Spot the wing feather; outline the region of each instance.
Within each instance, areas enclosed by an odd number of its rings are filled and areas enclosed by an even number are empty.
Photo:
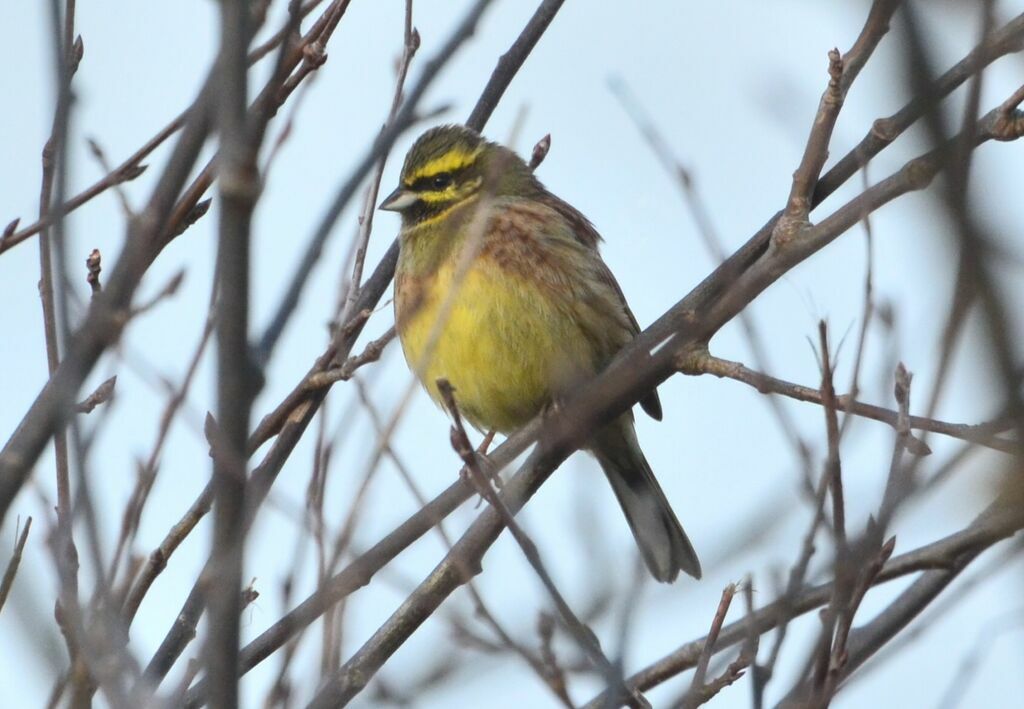
[[[530,277],[552,279],[554,287],[566,290],[578,321],[587,336],[594,344],[597,357],[594,368],[599,371],[640,332],[640,327],[625,298],[623,291],[597,249],[601,238],[591,222],[574,207],[546,191],[541,200],[527,202],[519,200],[506,202],[496,218],[506,231],[505,237],[486,246],[492,253],[503,248],[512,248],[518,253],[506,255],[505,266],[527,269]],[[662,420],[662,410],[657,391],[653,390],[640,400],[641,407],[656,420]],[[528,243],[538,237],[539,243]],[[552,220],[552,210],[558,218]]]

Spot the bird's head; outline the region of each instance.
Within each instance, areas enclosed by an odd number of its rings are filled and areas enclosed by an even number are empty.
[[[461,125],[444,125],[429,130],[419,137],[406,156],[400,178],[400,184],[380,205],[380,209],[399,212],[406,223],[416,223],[437,218],[455,206],[483,194],[491,196],[531,196],[540,186],[525,162],[509,149],[487,140],[473,130]]]

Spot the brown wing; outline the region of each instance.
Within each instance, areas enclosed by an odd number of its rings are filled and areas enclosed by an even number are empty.
[[[598,245],[602,239],[592,224],[583,214],[567,203],[554,195],[545,191],[542,201],[558,212],[568,223],[574,236],[583,244],[593,250],[599,264],[598,269],[599,275],[616,294],[630,325],[631,333],[634,337],[640,332],[640,327],[625,298],[623,291],[610,270],[598,253]],[[640,405],[646,413],[656,420],[662,420],[662,408],[656,388],[639,400]]]

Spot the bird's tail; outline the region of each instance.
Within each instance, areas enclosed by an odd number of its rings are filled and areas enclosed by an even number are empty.
[[[673,582],[681,570],[699,580],[701,576],[700,562],[688,538],[664,494],[639,446],[631,417],[626,414],[606,427],[591,442],[591,449],[605,473],[621,506],[643,558],[652,575],[660,582]]]

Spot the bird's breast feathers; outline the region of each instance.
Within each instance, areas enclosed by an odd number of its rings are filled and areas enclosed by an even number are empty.
[[[478,259],[457,284],[454,265],[446,264],[431,278],[402,278],[397,286],[396,303],[402,346],[408,362],[435,401],[440,401],[435,381],[444,376],[454,385],[456,399],[465,416],[478,428],[509,431],[527,422],[551,397],[552,389],[578,375],[579,364],[588,358],[578,331],[531,282],[512,276],[493,264]]]
[[[396,321],[406,359],[435,401],[441,402],[435,382],[441,376],[451,381],[462,413],[478,428],[506,432],[523,425],[553,398],[596,373],[631,334],[619,298],[591,274],[600,257],[572,239],[546,238],[544,209],[522,209],[494,211],[478,252],[460,275],[461,248],[454,248],[431,272],[418,272],[400,265],[396,279]]]

